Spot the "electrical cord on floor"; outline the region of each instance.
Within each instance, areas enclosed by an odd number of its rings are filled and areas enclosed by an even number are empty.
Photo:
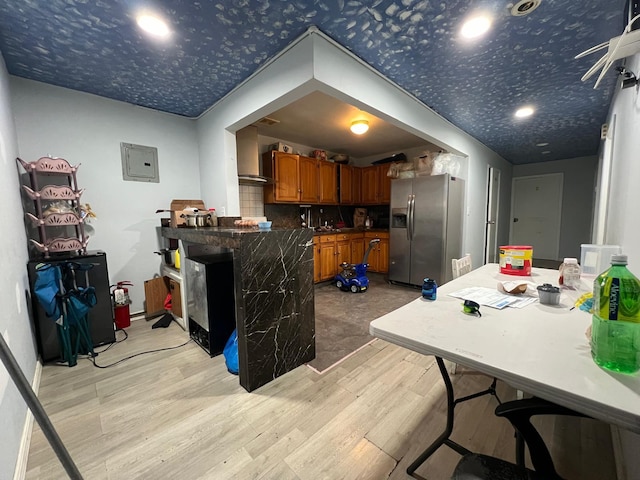
[[[95,354],[97,355],[105,352],[115,345],[124,341],[128,339],[128,333],[123,329],[116,329],[115,332],[123,332],[125,336],[120,340],[113,342],[103,350],[97,351],[94,350]]]
[[[95,357],[91,356],[87,357],[93,364],[96,368],[108,368],[119,364],[125,361],[141,355],[159,352],[164,351],[171,350],[183,347],[192,341],[192,339],[190,339],[184,343],[180,345],[147,351],[136,353],[138,354],[131,355],[113,363],[108,365],[98,365],[95,360]],[[107,350],[107,349],[111,347],[107,347],[103,352]],[[124,339],[120,341],[124,341],[127,337]]]

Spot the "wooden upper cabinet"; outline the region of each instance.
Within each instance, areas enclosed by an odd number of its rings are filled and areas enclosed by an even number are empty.
[[[338,165],[339,189],[339,204],[354,204],[353,187],[353,175],[354,167],[347,165]]]
[[[361,168],[361,203],[366,204],[374,204],[378,203],[378,197],[379,171],[378,166],[372,166],[368,167]]]
[[[320,197],[319,190],[318,171],[317,160],[309,157],[300,156],[299,159],[300,185],[300,195],[299,200],[303,203],[317,203]]]
[[[378,166],[378,194],[377,203],[384,204],[389,204],[391,195],[391,178],[387,174],[392,164],[388,163],[386,164],[382,164]]]
[[[299,156],[282,152],[274,151],[263,153],[263,175],[274,180],[273,184],[265,186],[264,191],[264,195],[265,203],[288,202],[298,202],[300,197],[300,185]]]
[[[362,203],[362,168],[352,168],[352,191],[353,203],[357,205],[358,204]]]
[[[319,172],[319,202],[326,204],[338,204],[338,196],[337,177],[338,165],[332,162],[318,160]]]

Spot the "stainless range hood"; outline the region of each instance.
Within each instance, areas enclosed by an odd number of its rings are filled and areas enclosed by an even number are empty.
[[[258,130],[256,126],[250,125],[236,132],[237,158],[237,162],[238,180],[240,184],[261,185],[271,182],[271,179],[265,177],[260,174],[260,157],[258,149]]]

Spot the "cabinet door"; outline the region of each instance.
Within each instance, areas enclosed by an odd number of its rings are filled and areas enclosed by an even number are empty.
[[[313,239],[314,263],[314,283],[321,282],[321,271],[320,244],[318,236],[314,236]]]
[[[339,165],[338,172],[339,170],[339,204],[354,204],[353,191],[353,172],[354,168],[352,166],[344,165]]]
[[[319,170],[319,202],[327,204],[338,204],[337,177],[337,169],[338,165],[332,162],[318,160]]]
[[[379,253],[378,256],[378,272],[383,273],[388,273],[389,267],[389,240],[382,238],[377,247]]]
[[[370,167],[366,167],[362,169],[362,176],[361,180],[362,190],[361,188],[362,194],[361,202],[364,204],[377,204],[378,188],[378,166],[372,166]]]
[[[352,189],[353,203],[357,205],[362,203],[361,183],[362,175],[362,168],[354,167],[352,171],[353,174],[352,179]]]
[[[365,249],[365,245],[364,240],[362,236],[358,236],[351,239],[351,255],[352,263],[361,263],[363,260]]]
[[[347,240],[341,240],[336,242],[336,265],[337,267],[344,262],[348,263],[352,263],[351,254],[350,242],[347,238]]]
[[[318,203],[319,199],[318,187],[319,183],[318,176],[318,160],[308,157],[300,156],[299,159],[300,183],[300,201],[303,203]]]
[[[379,258],[380,254],[379,249],[379,244],[376,244],[370,252],[368,259],[369,266],[368,270],[374,272],[379,272],[379,262],[380,264]],[[365,238],[365,243],[368,249],[370,239]]]
[[[282,152],[275,152],[275,173],[274,177],[275,183],[275,201],[280,202],[298,202],[300,198],[299,192],[300,178],[298,165],[299,161],[298,155],[289,154]]]
[[[337,274],[336,249],[335,242],[330,243],[326,242],[320,244],[320,263],[321,267],[320,280],[326,280],[331,279]]]
[[[390,204],[391,188],[391,178],[387,174],[389,169],[392,164],[383,164],[378,166],[378,186],[379,184],[378,193],[378,203],[383,204]]]
[[[184,317],[182,310],[181,287],[180,283],[173,279],[170,279],[170,286],[169,286],[171,294],[171,309],[173,314],[181,318],[185,318]]]

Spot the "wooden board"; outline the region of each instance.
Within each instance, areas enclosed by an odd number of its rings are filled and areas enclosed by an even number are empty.
[[[144,282],[145,298],[145,317],[149,318],[157,316],[165,313],[164,302],[169,291],[169,281],[168,277],[157,277]]]

